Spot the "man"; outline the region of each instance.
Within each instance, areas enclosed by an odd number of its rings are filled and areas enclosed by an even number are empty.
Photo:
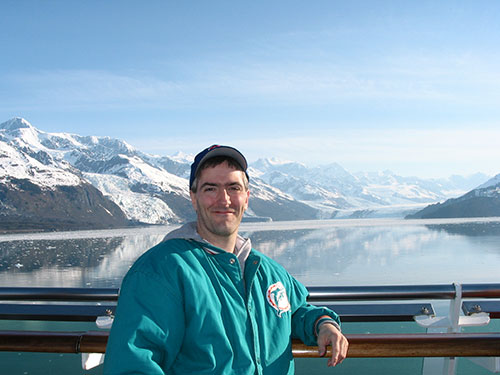
[[[141,256],[126,275],[122,284],[115,318],[108,343],[104,371],[106,375],[129,374],[261,374],[277,375],[295,373],[290,339],[295,336],[308,345],[318,345],[320,355],[325,355],[327,345],[332,345],[332,356],[328,361],[328,366],[335,366],[346,357],[348,342],[340,332],[338,316],[330,310],[306,304],[307,290],[277,263],[251,248],[250,240],[238,235],[238,229],[249,200],[247,163],[243,155],[233,147],[213,145],[199,153],[191,166],[190,193],[192,204],[197,214],[197,221],[186,225],[168,234],[165,240]]]

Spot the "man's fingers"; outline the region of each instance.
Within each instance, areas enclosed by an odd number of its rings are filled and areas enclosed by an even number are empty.
[[[339,364],[347,357],[348,341],[333,324],[324,323],[320,328],[317,341],[318,347],[318,351],[320,356],[325,356],[327,353],[327,346],[331,345],[331,355],[327,362],[327,366],[331,367]]]
[[[325,344],[321,343],[319,343],[318,348],[318,352],[320,357],[326,356],[325,355],[327,351],[327,346]]]
[[[332,354],[333,366],[334,366],[343,362],[347,355],[348,345],[348,341],[343,335],[340,340],[336,342],[336,346],[335,350],[336,354],[334,359]]]
[[[332,347],[332,355],[328,362],[328,366],[331,367],[336,366],[338,362],[339,356],[340,347],[339,346],[339,341],[333,341],[333,339],[331,343]]]
[[[347,354],[348,344],[347,340],[343,336],[338,340],[332,340],[330,344],[332,345],[332,355],[329,359],[327,363],[328,366],[331,367],[335,366],[341,363],[345,359]]]

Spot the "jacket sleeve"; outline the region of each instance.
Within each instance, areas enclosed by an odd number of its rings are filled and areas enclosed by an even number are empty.
[[[153,273],[129,272],[123,281],[115,317],[107,346],[104,365],[104,375],[133,374],[146,374],[150,375],[163,374],[172,364],[180,348],[184,333],[184,315],[181,300],[177,291]]]
[[[315,330],[318,319],[324,316],[329,316],[340,326],[340,320],[338,315],[333,311],[327,308],[314,306],[305,302],[309,292],[304,286],[292,277],[291,276],[292,282],[291,294],[293,295],[292,300],[292,306],[294,306],[294,310],[292,312],[292,338],[298,338],[306,345],[314,346],[317,345],[317,338]]]

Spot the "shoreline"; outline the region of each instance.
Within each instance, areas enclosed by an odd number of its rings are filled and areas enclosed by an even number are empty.
[[[486,223],[500,223],[500,217],[479,217],[474,218],[456,218],[434,219],[373,218],[355,219],[325,219],[290,221],[254,222],[241,222],[240,229],[241,233],[264,230],[269,231],[310,229],[321,229],[347,227],[399,226],[438,225],[452,225]],[[136,235],[138,231],[143,235],[164,235],[170,231],[177,228],[183,224],[180,223],[173,223],[169,224],[157,224],[130,226],[116,228],[88,229],[52,231],[33,231],[5,232],[0,229],[0,242],[24,240],[51,240],[75,238],[94,238],[121,237],[133,234]]]

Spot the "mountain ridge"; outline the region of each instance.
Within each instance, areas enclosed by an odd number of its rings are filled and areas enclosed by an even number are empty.
[[[447,218],[458,217],[496,217],[500,216],[500,173],[478,187],[457,198],[449,199],[442,203],[436,203],[414,213],[406,216],[407,219]]]
[[[187,181],[191,167],[187,155],[181,152],[171,157],[146,154],[136,149],[124,141],[108,137],[87,136],[65,133],[49,133],[39,130],[22,118],[15,118],[0,124],[0,185],[5,196],[8,190],[12,201],[16,184],[29,183],[40,186],[41,190],[48,191],[63,186],[72,186],[82,195],[95,193],[90,186],[100,192],[99,204],[103,207],[112,204],[109,216],[116,218],[116,225],[123,225],[123,216],[128,223],[152,224],[177,223],[195,219],[191,206]],[[454,181],[444,179],[430,180],[398,176],[389,171],[374,173],[363,172],[351,173],[337,163],[312,168],[300,163],[275,159],[260,159],[249,166],[251,198],[245,220],[284,220],[395,215],[401,216],[422,206],[449,198],[450,191],[457,190],[464,186],[467,179],[460,176]],[[9,215],[15,217],[14,207],[3,204],[0,208],[0,227]],[[60,200],[66,189],[59,189]],[[72,211],[76,218],[78,211]]]

